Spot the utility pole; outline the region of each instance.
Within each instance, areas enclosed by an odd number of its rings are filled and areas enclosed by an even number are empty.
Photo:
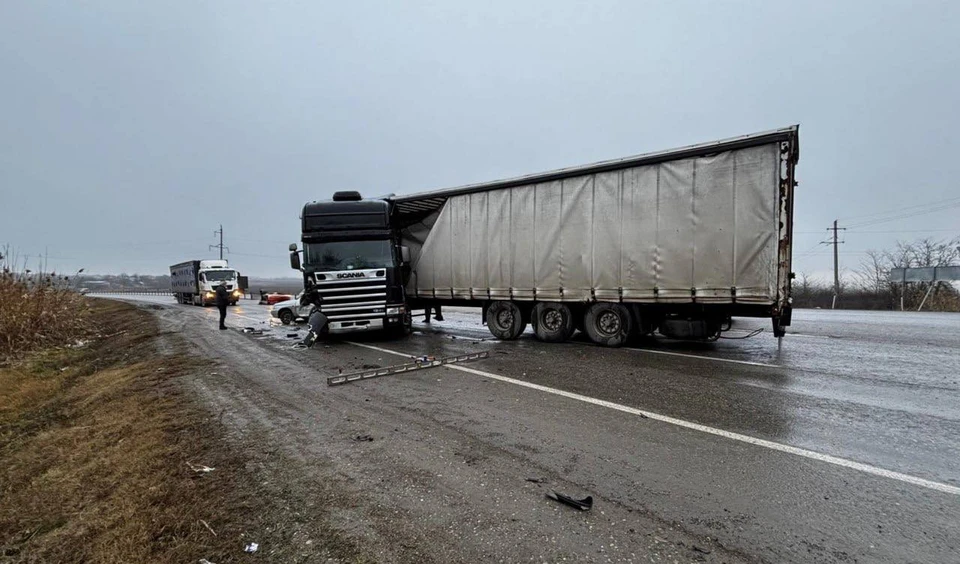
[[[219,248],[219,254],[221,261],[223,258],[223,252],[225,248],[229,253],[229,247],[224,247],[223,240],[223,228],[221,223],[219,229],[214,231],[214,235],[219,235],[219,244],[215,245],[209,245],[208,249]]]
[[[845,228],[838,228],[838,220],[834,220],[832,228],[827,228],[828,231],[833,230],[833,239],[832,239],[834,258],[834,292],[832,304],[832,309],[835,309],[840,291],[839,270],[838,249],[838,245],[843,242],[838,240],[838,230],[845,230]]]

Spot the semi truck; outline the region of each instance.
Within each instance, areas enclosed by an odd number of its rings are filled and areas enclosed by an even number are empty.
[[[241,276],[238,271],[229,267],[228,261],[223,259],[215,260],[192,260],[170,266],[171,289],[178,303],[205,306],[215,303],[215,290],[218,285],[225,283],[231,297],[230,305],[235,305],[242,296],[246,285],[245,277]]]
[[[302,211],[303,262],[295,244],[291,246],[291,266],[302,270],[305,285],[320,285],[324,313],[330,312],[331,333],[362,328],[409,327],[410,310],[445,305],[479,307],[490,332],[499,339],[515,339],[530,325],[539,340],[562,343],[579,330],[600,345],[620,346],[633,336],[658,334],[668,338],[713,340],[730,327],[733,316],[771,318],[773,335],[782,338],[791,322],[793,199],[799,150],[799,125],[761,133],[492,182],[364,201],[357,192],[337,192],[332,201],[308,203]]]
[[[399,231],[391,225],[391,202],[381,199],[364,199],[355,191],[336,192],[331,200],[306,203],[301,214],[302,263],[295,243],[290,245],[292,268],[302,270],[305,287],[316,286],[322,299],[321,311],[328,318],[328,331],[333,334],[360,331],[383,330],[400,334],[408,332],[411,325],[411,317],[406,302],[405,286],[408,276],[409,255],[399,243]]]

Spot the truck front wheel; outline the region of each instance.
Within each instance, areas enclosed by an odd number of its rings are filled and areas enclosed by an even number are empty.
[[[626,343],[631,331],[632,322],[629,310],[624,306],[618,303],[606,303],[600,302],[592,305],[588,308],[584,317],[584,329],[591,340],[600,345],[614,347],[619,347]]]
[[[543,342],[563,342],[569,339],[575,331],[574,319],[570,309],[566,304],[555,302],[540,302],[534,306],[532,314],[532,323],[535,334]]]
[[[489,331],[496,337],[501,340],[512,340],[517,339],[524,330],[526,325],[519,307],[514,303],[510,301],[493,301],[486,309],[486,320]]]

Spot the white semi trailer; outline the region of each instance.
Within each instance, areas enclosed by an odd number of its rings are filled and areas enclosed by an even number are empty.
[[[215,290],[218,285],[225,283],[231,297],[230,305],[235,305],[242,296],[243,290],[246,286],[245,279],[236,270],[229,267],[228,260],[192,260],[170,266],[171,289],[179,303],[205,306],[215,303]]]
[[[529,323],[541,341],[565,341],[579,328],[597,343],[617,347],[631,335],[658,333],[670,338],[715,339],[734,316],[771,317],[774,335],[782,336],[791,319],[791,240],[795,166],[799,158],[798,126],[773,131],[505,180],[391,198],[390,224],[395,231],[399,256],[410,257],[405,268],[405,299],[410,309],[439,305],[480,306],[492,335],[502,339],[516,339]]]

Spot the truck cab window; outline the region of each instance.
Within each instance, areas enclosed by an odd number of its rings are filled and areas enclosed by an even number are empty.
[[[336,271],[392,267],[395,262],[392,246],[388,240],[370,240],[368,241],[349,241],[305,244],[305,254],[306,264],[320,271]]]

